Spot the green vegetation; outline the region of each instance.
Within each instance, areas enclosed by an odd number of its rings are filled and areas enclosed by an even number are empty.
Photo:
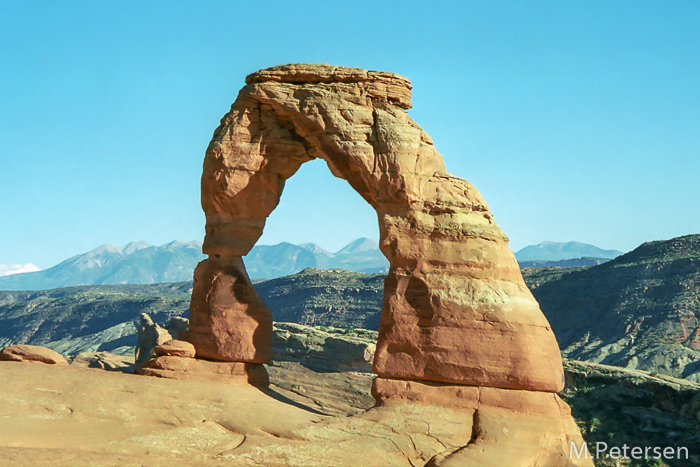
[[[686,446],[691,456],[700,453],[700,433],[697,428],[696,412],[689,410],[691,406],[696,408],[700,397],[700,386],[681,380],[669,382],[652,377],[649,373],[642,371],[606,368],[600,365],[569,360],[564,362],[568,383],[564,391],[559,394],[571,407],[573,415],[589,448],[599,441],[611,446]],[[612,466],[619,465],[632,466],[665,465],[680,467],[697,465],[697,459],[667,461],[667,464],[659,464],[656,459],[640,460],[630,460],[616,464],[613,459],[600,459],[595,464],[599,466]]]

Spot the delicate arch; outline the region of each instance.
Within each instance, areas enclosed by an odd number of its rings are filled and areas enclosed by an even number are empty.
[[[200,357],[262,364],[271,358],[271,314],[250,283],[242,260],[262,234],[266,218],[278,204],[285,182],[303,163],[314,158],[324,158],[333,174],[344,179],[377,211],[380,230],[380,248],[391,264],[386,281],[374,370],[382,378],[427,380],[438,382],[556,392],[564,385],[559,349],[550,328],[522,278],[518,264],[480,194],[471,184],[448,173],[430,138],[404,111],[410,107],[410,81],[395,74],[326,65],[289,65],[262,70],[249,76],[231,109],[216,130],[205,157],[202,181],[202,204],[207,221],[203,252],[210,256],[196,268],[190,314],[190,338]]]

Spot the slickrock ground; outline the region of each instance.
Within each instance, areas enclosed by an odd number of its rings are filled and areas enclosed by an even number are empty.
[[[149,377],[99,369],[133,371],[133,361],[106,353],[82,354],[72,359],[72,365],[1,362],[0,372],[0,466],[189,465],[348,466],[483,465],[485,453],[491,465],[567,465],[567,459],[544,458],[546,443],[561,443],[561,426],[560,409],[553,394],[531,393],[546,400],[533,406],[517,394],[500,401],[493,394],[510,391],[493,389],[490,396],[480,389],[470,388],[483,396],[471,399],[471,406],[452,408],[409,402],[392,402],[380,408],[373,408],[371,362],[377,332],[362,330],[321,329],[290,323],[276,323],[274,346],[275,361],[267,366],[271,382],[269,390],[263,392],[249,385],[203,380],[194,381]],[[422,399],[434,389],[418,391]]]
[[[428,434],[417,429],[420,416],[431,425],[430,433],[451,449],[449,441],[462,443],[457,435],[469,430],[468,440],[489,438],[488,418],[499,410],[483,410],[475,417],[472,412],[441,409],[387,407],[362,415],[375,404],[370,392],[373,377],[366,356],[373,350],[376,333],[364,330],[321,329],[289,323],[276,323],[274,351],[276,360],[267,366],[271,382],[269,393],[224,383],[178,381],[115,373],[133,371],[133,359],[106,353],[85,353],[69,359],[71,366],[2,362],[0,370],[0,466],[29,465],[256,465],[246,454],[256,453],[255,461],[268,465],[283,465],[280,452],[289,453],[293,465],[408,465],[401,451],[416,465],[425,465],[431,450],[420,444]],[[564,362],[567,382],[561,397],[571,405],[576,420],[590,447],[600,440],[611,445],[686,446],[691,459],[669,462],[670,466],[688,466],[700,464],[700,384],[640,371],[569,360]],[[311,457],[316,448],[325,453],[333,439],[352,450],[366,437],[378,437],[368,455],[380,456],[384,464],[366,463],[362,457],[350,457],[346,461]],[[278,439],[259,431],[272,425],[293,431]],[[221,454],[229,443],[235,444],[246,435],[246,442],[233,451]],[[239,437],[216,423],[230,428],[244,424]],[[501,409],[499,416],[515,419],[513,412]],[[616,465],[612,459],[602,460],[597,465]],[[456,465],[482,465],[457,459]],[[537,425],[545,422],[542,417],[531,417]],[[438,429],[452,430],[445,439]],[[521,430],[521,434],[536,433],[537,429]],[[415,395],[426,399],[425,389]],[[406,447],[415,441],[419,448]]]
[[[426,448],[433,436],[447,445],[448,438],[459,444],[464,429],[469,442],[471,422],[456,412],[422,407],[373,409],[377,415],[360,415],[374,404],[370,391],[372,374],[360,372],[325,372],[312,370],[297,362],[281,361],[267,367],[272,381],[269,396],[250,387],[151,378],[77,366],[75,360],[71,367],[0,361],[0,466],[27,466],[254,465],[285,465],[281,457],[288,454],[291,465],[410,465],[399,451],[404,450],[415,465],[423,465],[432,448]],[[584,362],[566,361],[567,387],[562,395],[570,405],[589,445],[601,440],[611,445],[642,445],[687,446],[692,456],[688,461],[670,462],[670,466],[688,466],[700,464],[700,386],[674,378]],[[344,460],[319,456],[331,449],[337,454],[341,446],[351,455]],[[414,417],[439,417],[428,425]],[[384,462],[365,461],[363,452]],[[613,460],[602,460],[599,465],[615,465]],[[453,430],[450,438],[439,430]],[[414,449],[425,449],[423,459]]]
[[[0,466],[130,466],[134,465],[237,466],[241,465],[292,466],[403,466],[424,465],[435,456],[471,444],[477,446],[508,442],[508,432],[527,433],[523,424],[536,426],[551,422],[546,416],[531,414],[526,417],[509,416],[508,411],[484,407],[480,427],[473,427],[474,416],[472,412],[418,404],[395,404],[362,412],[372,401],[369,391],[370,374],[313,373],[298,364],[282,363],[291,369],[289,379],[271,387],[267,393],[247,385],[154,378],[81,367],[0,362]],[[270,373],[274,381],[285,369],[272,367]],[[536,453],[527,462],[519,461],[517,465],[535,465]],[[325,391],[337,395],[330,402]],[[344,399],[343,395],[355,392],[357,396]],[[508,449],[495,451],[503,455]]]

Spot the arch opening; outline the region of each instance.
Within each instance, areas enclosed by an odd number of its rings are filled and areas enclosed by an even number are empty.
[[[365,238],[376,244],[379,238],[378,220],[375,212],[344,180],[333,177],[323,160],[316,159],[303,164],[295,175],[287,180],[279,203],[266,221],[262,236],[251,251],[243,258],[246,268],[251,279],[269,279],[296,273],[308,267],[323,269],[340,268],[358,272],[377,272],[386,270],[388,263],[384,257],[369,256],[369,264],[363,265],[351,260],[350,256],[344,252],[338,255],[339,251],[358,239]],[[279,258],[273,257],[277,253]]]

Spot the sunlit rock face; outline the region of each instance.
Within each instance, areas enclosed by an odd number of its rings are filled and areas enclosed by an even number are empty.
[[[380,231],[380,248],[391,264],[384,288],[383,306],[373,367],[377,376],[371,389],[377,405],[365,414],[370,418],[420,407],[442,407],[460,421],[447,431],[463,434],[464,441],[448,448],[444,443],[439,453],[420,455],[431,466],[466,465],[592,465],[590,459],[572,459],[569,454],[571,442],[580,447],[582,439],[568,407],[555,393],[563,388],[564,379],[560,352],[550,327],[525,284],[515,258],[479,192],[467,182],[448,173],[430,137],[405,112],[411,105],[410,81],[396,74],[325,65],[283,65],[250,74],[229,113],[224,116],[207,150],[202,174],[202,204],[207,220],[203,252],[210,257],[195,269],[188,340],[194,345],[197,357],[256,366],[272,358],[272,320],[269,310],[251,284],[242,260],[262,234],[266,219],[278,204],[286,181],[306,162],[316,158],[325,160],[332,174],[347,181],[377,212]],[[439,424],[438,417],[422,417],[420,430]],[[404,416],[402,430],[409,425]]]
[[[430,137],[405,112],[411,105],[411,85],[407,79],[395,74],[326,65],[288,65],[263,70],[250,75],[229,113],[225,115],[207,150],[202,179],[202,203],[207,219],[204,253],[210,256],[197,269],[191,309],[190,339],[201,357],[261,364],[270,358],[271,321],[268,310],[251,285],[240,257],[248,253],[262,233],[266,219],[279,202],[285,182],[305,162],[317,157],[326,161],[332,174],[344,179],[376,210],[380,227],[380,247],[391,263],[386,283],[374,370],[383,377],[555,392],[564,384],[559,351],[551,329],[524,283],[514,256],[479,192],[467,182],[446,172],[445,166]]]

